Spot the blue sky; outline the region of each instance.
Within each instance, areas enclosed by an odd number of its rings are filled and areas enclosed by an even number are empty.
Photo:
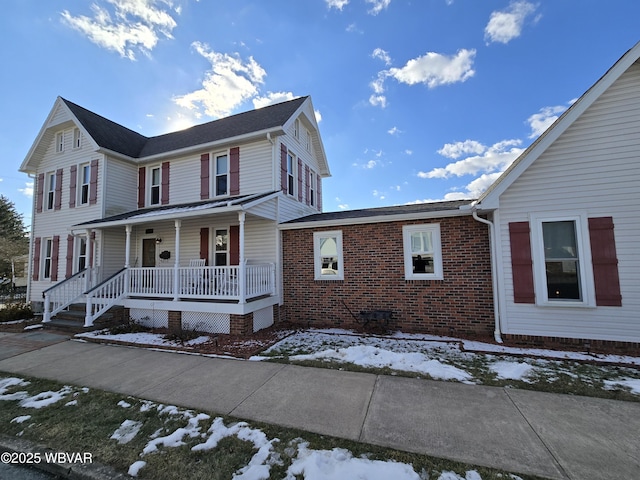
[[[0,192],[14,202],[28,226],[31,219],[32,180],[17,171],[58,95],[149,137],[298,96],[312,95],[332,175],[323,185],[325,211],[477,197],[544,129],[606,72],[609,67],[640,39],[640,3],[636,0],[481,0],[54,0],[4,0],[1,18],[0,127]]]

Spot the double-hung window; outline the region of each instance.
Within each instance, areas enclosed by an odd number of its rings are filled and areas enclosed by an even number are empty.
[[[75,128],[73,132],[73,149],[77,149],[81,147],[81,136],[79,128]]]
[[[342,237],[342,231],[327,231],[325,232],[315,232],[313,236],[314,240],[314,276],[315,280],[344,280]]]
[[[56,135],[56,152],[60,153],[64,151],[64,132],[58,132]]]
[[[43,243],[43,250],[42,275],[42,279],[51,279],[52,268],[53,238],[46,238]]]
[[[534,273],[537,295],[537,303],[543,305],[575,305],[590,306],[593,302],[593,288],[589,240],[586,217],[578,216],[569,216],[562,218],[547,218],[537,217],[533,219],[532,232],[532,248],[534,256]]]
[[[91,171],[90,168],[90,164],[82,164],[79,169],[79,182],[78,182],[80,186],[79,191],[79,196],[78,203],[81,205],[85,205],[89,203],[90,176]]]
[[[316,205],[316,177],[315,172],[311,171],[310,170],[309,177],[309,203],[312,207]]]
[[[228,195],[228,172],[229,170],[228,155],[225,151],[225,153],[216,154],[213,156],[214,160],[214,184],[213,186],[214,196],[219,196]]]
[[[439,280],[443,279],[442,255],[441,249],[440,228],[440,224],[425,224],[421,225],[403,225],[404,266],[405,264],[405,279],[410,280]]]
[[[46,174],[46,210],[53,210],[55,205],[56,180],[56,172],[50,172]]]
[[[295,196],[295,184],[296,186],[295,175],[296,161],[295,157],[291,152],[287,152],[287,193],[292,196]]]
[[[161,182],[161,170],[160,166],[150,168],[151,175],[150,196],[150,205],[156,205],[160,204]]]
[[[77,246],[77,272],[84,270],[87,266],[87,248],[88,244],[87,241],[87,237],[83,236],[78,237],[76,242]]]

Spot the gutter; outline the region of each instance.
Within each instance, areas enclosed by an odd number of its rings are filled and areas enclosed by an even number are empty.
[[[489,229],[491,256],[491,266],[492,284],[494,308],[494,320],[495,324],[494,333],[494,338],[496,342],[503,343],[501,335],[500,317],[499,286],[497,272],[496,241],[495,225],[491,221],[481,218],[477,214],[477,204],[472,207],[472,215],[475,220],[481,223],[488,225]]]

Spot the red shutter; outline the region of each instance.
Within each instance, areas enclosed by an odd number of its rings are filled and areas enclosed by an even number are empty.
[[[145,187],[146,167],[140,167],[138,174],[138,208],[144,208],[145,204],[145,193],[146,185]]]
[[[240,254],[239,243],[239,225],[232,225],[229,229],[229,265],[239,265]]]
[[[239,175],[240,171],[240,158],[239,147],[235,147],[230,149],[230,165],[229,169],[230,177],[230,195],[240,195],[240,179]]]
[[[321,179],[319,174],[316,175],[317,181],[317,187],[316,191],[317,203],[317,207],[318,211],[322,211],[322,196],[321,183]]]
[[[77,166],[73,164],[70,168],[70,175],[69,206],[70,208],[74,208],[76,204],[76,194],[77,172]]]
[[[161,184],[161,204],[165,205],[169,203],[169,188],[170,166],[170,162],[163,162],[161,166],[162,175]]]
[[[509,224],[509,228],[511,251],[511,259],[513,280],[514,298],[514,303],[535,303],[535,296],[533,274],[533,267],[531,254],[530,231],[529,222],[514,222]]]
[[[58,281],[58,272],[59,250],[59,246],[60,236],[54,236],[53,239],[52,246],[51,269],[51,281]]]
[[[89,258],[88,259],[88,267],[93,267],[93,263],[94,259],[93,257],[95,241],[95,235],[96,237],[95,231],[92,231],[89,236],[88,253]]]
[[[65,278],[71,277],[73,273],[73,256],[74,238],[72,235],[68,235],[67,240],[66,264],[66,269]]]
[[[302,163],[301,159],[298,158],[297,162],[298,178],[298,201],[302,202],[303,194],[303,174]]]
[[[39,279],[40,260],[41,248],[41,238],[39,237],[34,238],[33,254],[32,277],[33,281],[38,281]]]
[[[200,160],[201,164],[200,187],[201,192],[200,193],[201,200],[209,199],[210,196],[209,191],[209,180],[210,174],[209,172],[210,168],[209,153],[205,154],[202,154]]]
[[[44,185],[44,181],[45,175],[42,173],[38,175],[36,189],[37,187],[36,204],[36,212],[40,214],[43,210],[43,201]]]
[[[615,243],[614,226],[612,217],[588,218],[595,289],[596,303],[599,306],[622,306],[622,302],[618,271],[618,263]]]
[[[288,185],[287,176],[287,155],[288,151],[286,145],[281,144],[281,189],[286,195],[287,191],[287,183]]]
[[[200,230],[200,258],[206,260],[206,264],[208,265],[209,251],[209,227],[202,227]]]
[[[305,192],[306,204],[310,206],[310,169],[308,165],[306,165],[305,168]]]
[[[63,169],[58,169],[56,172],[55,201],[54,199],[54,210],[60,210],[62,201],[62,187]]]
[[[97,203],[97,194],[98,172],[98,161],[99,160],[95,159],[91,161],[90,168],[90,176],[89,199],[89,203],[92,205]]]

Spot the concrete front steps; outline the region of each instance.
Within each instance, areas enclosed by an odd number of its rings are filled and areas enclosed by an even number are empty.
[[[68,309],[60,312],[52,318],[50,322],[43,323],[43,328],[47,330],[59,331],[73,334],[102,329],[111,327],[122,323],[123,319],[124,307],[113,307],[94,322],[93,327],[84,327],[86,308],[85,304],[71,304]]]

